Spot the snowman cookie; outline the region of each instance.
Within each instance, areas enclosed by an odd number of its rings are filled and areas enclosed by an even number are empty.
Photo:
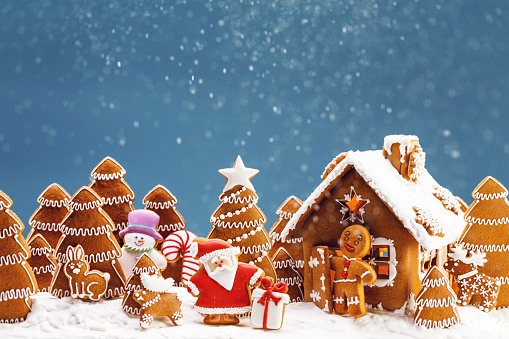
[[[128,227],[118,233],[124,239],[124,245],[121,250],[122,256],[118,259],[127,278],[132,274],[132,268],[138,258],[144,253],[148,254],[161,270],[165,269],[167,265],[167,260],[160,252],[155,249],[156,244],[163,238],[156,230],[159,220],[159,215],[153,211],[147,210],[133,210],[128,215]]]
[[[331,258],[330,264],[331,270],[335,271],[335,275],[333,283],[334,305],[334,311],[339,314],[343,314],[348,313],[352,316],[357,317],[364,316],[366,312],[365,304],[364,283],[370,284],[374,282],[377,277],[373,268],[361,259],[369,253],[371,242],[370,235],[366,228],[360,225],[353,225],[348,227],[342,232],[339,243],[343,255]]]

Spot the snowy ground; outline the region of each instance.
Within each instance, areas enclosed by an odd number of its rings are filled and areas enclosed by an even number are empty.
[[[326,314],[310,303],[291,304],[287,307],[282,329],[277,331],[266,331],[252,328],[248,319],[242,319],[240,324],[235,326],[210,326],[202,323],[202,317],[191,308],[195,300],[182,288],[177,288],[183,299],[184,325],[175,327],[165,318],[158,318],[148,330],[142,330],[138,325],[139,318],[127,315],[121,310],[121,299],[101,301],[97,303],[85,302],[69,298],[57,299],[46,293],[40,293],[33,298],[33,310],[25,322],[18,324],[0,324],[0,337],[5,338],[182,338],[254,338],[258,336],[280,338],[316,338],[323,335],[341,338],[466,338],[495,338],[506,337],[509,330],[509,309],[497,310],[487,314],[472,306],[459,307],[459,313],[463,324],[442,330],[429,330],[415,326],[410,318],[398,313],[372,310],[364,317],[358,319],[342,316]]]

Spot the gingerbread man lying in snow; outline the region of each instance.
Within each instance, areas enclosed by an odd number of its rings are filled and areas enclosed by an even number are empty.
[[[370,235],[366,228],[360,225],[353,225],[348,227],[342,232],[339,243],[343,255],[338,257],[331,258],[330,263],[331,270],[335,270],[335,275],[333,283],[334,303],[334,311],[339,314],[343,314],[348,313],[352,316],[357,317],[364,316],[366,312],[364,290],[363,283],[374,283],[377,277],[373,268],[361,259],[370,252],[371,242]]]

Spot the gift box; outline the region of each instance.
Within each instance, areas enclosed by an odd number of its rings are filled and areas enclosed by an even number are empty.
[[[280,329],[282,325],[285,307],[290,301],[289,295],[285,293],[288,289],[287,283],[281,282],[273,285],[273,278],[267,277],[262,279],[260,287],[255,289],[252,294],[252,300],[251,323],[254,327],[266,329]]]

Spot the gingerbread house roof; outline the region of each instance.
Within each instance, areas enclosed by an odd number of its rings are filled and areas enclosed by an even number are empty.
[[[327,192],[331,190],[346,173],[349,169],[353,167],[400,221],[403,225],[424,248],[428,250],[440,248],[456,240],[461,233],[465,225],[461,211],[457,214],[445,208],[441,200],[435,196],[437,189],[443,189],[425,169],[417,182],[409,181],[402,177],[398,172],[384,156],[381,150],[375,151],[364,151],[348,152],[344,159],[335,166],[314,191],[305,201],[301,207],[287,224],[281,235],[283,239],[300,223],[304,221],[325,197]],[[423,225],[416,220],[415,207],[429,211],[437,222],[441,225],[444,232],[444,237],[431,236]]]

